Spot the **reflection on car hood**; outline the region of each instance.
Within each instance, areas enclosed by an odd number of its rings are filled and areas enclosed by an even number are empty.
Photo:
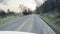
[[[36,34],[34,33],[24,32],[12,31],[0,31],[0,34]]]

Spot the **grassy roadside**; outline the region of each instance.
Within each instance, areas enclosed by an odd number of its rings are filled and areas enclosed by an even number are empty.
[[[12,16],[8,17],[5,18],[1,19],[0,20],[0,25],[13,20],[18,18],[18,16]]]
[[[60,24],[56,21],[59,20],[60,20],[60,18],[58,19],[54,19],[47,16],[46,18],[46,15],[39,15],[41,18],[51,26],[58,32],[59,32],[58,34],[60,34],[60,28]]]

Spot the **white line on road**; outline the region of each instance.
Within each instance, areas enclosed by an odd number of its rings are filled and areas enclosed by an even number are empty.
[[[16,31],[20,31],[24,26],[25,25],[26,25],[31,18],[27,19],[22,25],[21,23],[21,26],[16,29]]]

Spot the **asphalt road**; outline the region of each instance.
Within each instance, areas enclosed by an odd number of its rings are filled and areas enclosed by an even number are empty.
[[[0,31],[16,31],[25,32],[29,32],[39,34],[57,34],[44,22],[41,18],[34,14],[30,15],[29,15],[19,18],[17,18],[17,19],[6,23],[2,25],[0,25]]]

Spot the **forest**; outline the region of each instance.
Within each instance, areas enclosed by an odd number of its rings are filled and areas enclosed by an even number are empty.
[[[35,7],[37,8],[35,12],[36,14],[40,14],[38,15],[51,26],[52,26],[53,29],[57,31],[57,34],[59,34],[60,32],[60,0],[46,0],[48,1],[44,1],[46,2],[44,3],[39,7]]]

